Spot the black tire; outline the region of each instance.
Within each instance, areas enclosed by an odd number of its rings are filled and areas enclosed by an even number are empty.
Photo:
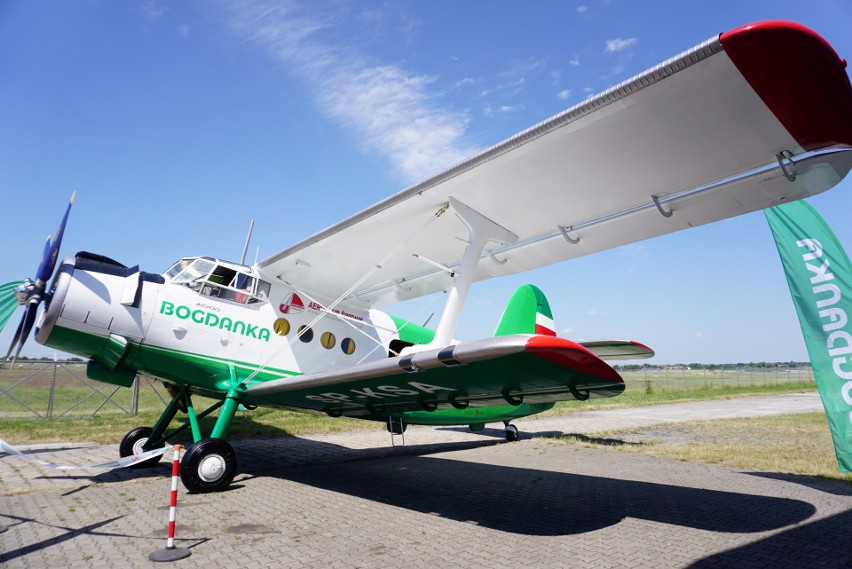
[[[206,493],[222,491],[229,487],[235,475],[237,467],[237,456],[228,442],[222,439],[207,438],[189,446],[182,458],[180,465],[180,477],[187,490],[192,493]]]
[[[505,426],[505,434],[507,442],[513,442],[517,441],[518,437],[518,428],[510,424]]]
[[[139,427],[132,430],[125,435],[119,446],[119,454],[121,458],[140,454],[143,452],[142,448],[148,440],[153,432],[152,427]],[[161,454],[147,460],[132,465],[127,468],[146,468],[153,467],[161,461],[163,455]],[[165,445],[161,444],[154,448],[161,448]]]

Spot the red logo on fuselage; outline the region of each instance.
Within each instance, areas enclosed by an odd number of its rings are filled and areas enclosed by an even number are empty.
[[[293,293],[279,306],[279,311],[283,314],[293,314],[301,312],[305,309],[304,303],[297,294]]]

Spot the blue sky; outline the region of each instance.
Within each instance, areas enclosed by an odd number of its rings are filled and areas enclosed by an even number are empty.
[[[844,57],[852,60],[852,4],[842,1],[660,2],[612,1],[233,2],[91,1],[8,2],[0,4],[0,192],[3,202],[1,283],[34,275],[46,234],[54,231],[72,190],[78,193],[61,253],[90,250],[159,273],[182,255],[208,255],[238,260],[250,219],[256,220],[249,260],[269,255],[444,168],[716,34],[759,19],[791,19],[815,29]],[[457,336],[464,340],[491,335],[507,298],[520,283],[533,282],[548,294],[560,335],[581,340],[620,338],[640,340],[658,351],[654,363],[807,360],[807,354],[764,214],[756,213],[530,272],[474,285]],[[849,248],[852,229],[847,221],[852,180],[810,200]],[[440,299],[426,298],[389,311],[421,318],[441,308]],[[24,355],[50,354],[31,338]],[[15,319],[0,336],[3,351],[10,344]]]

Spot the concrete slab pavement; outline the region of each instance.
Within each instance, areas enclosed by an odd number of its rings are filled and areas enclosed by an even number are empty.
[[[810,478],[697,465],[610,450],[581,448],[534,436],[537,432],[592,433],[736,412],[736,416],[819,410],[819,398],[808,394],[582,413],[567,417],[517,421],[526,437],[517,443],[504,444],[500,428],[474,434],[458,429],[410,428],[405,447],[393,448],[386,433],[379,430],[300,438],[233,440],[241,465],[232,490],[218,494],[180,495],[177,519],[178,546],[192,549],[192,557],[175,562],[175,566],[308,567],[846,567],[852,566],[852,485]],[[165,546],[170,467],[164,463],[148,471],[52,471],[31,462],[7,457],[0,460],[0,521],[8,530],[0,534],[0,562],[5,567],[152,567],[147,554]],[[73,444],[28,446],[40,459],[67,464],[89,464],[115,458],[118,445]]]

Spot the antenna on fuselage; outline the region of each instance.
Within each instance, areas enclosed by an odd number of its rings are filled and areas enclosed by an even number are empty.
[[[249,228],[244,247],[240,261],[240,264],[245,264],[245,259],[249,245],[253,229],[254,221],[252,218]]]

